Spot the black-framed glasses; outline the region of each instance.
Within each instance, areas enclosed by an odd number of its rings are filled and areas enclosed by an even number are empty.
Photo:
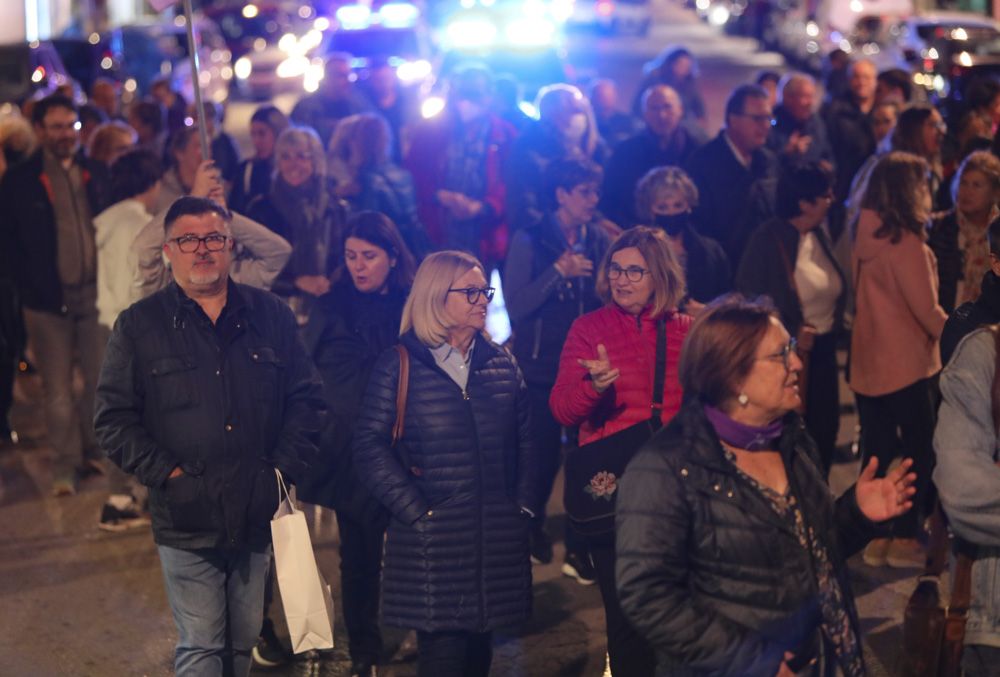
[[[759,360],[775,361],[780,358],[782,361],[787,372],[791,370],[791,356],[797,352],[797,339],[793,337],[789,341],[780,351],[772,354],[757,358]]]
[[[190,235],[186,235],[171,239],[170,242],[174,242],[181,253],[194,253],[198,251],[203,242],[206,250],[210,252],[220,251],[224,249],[229,239],[229,236],[217,233],[201,237]]]
[[[617,264],[613,263],[609,266],[607,275],[609,280],[617,280],[623,273],[630,282],[640,282],[649,271],[637,265],[631,265],[624,269]]]
[[[496,290],[494,287],[485,287],[483,288],[470,287],[466,288],[452,288],[448,289],[448,293],[465,293],[469,305],[475,305],[479,300],[481,295],[486,297],[487,302],[492,301]]]
[[[733,113],[738,117],[744,117],[758,124],[765,123],[772,127],[775,123],[773,116],[770,114],[758,114],[742,113]]]

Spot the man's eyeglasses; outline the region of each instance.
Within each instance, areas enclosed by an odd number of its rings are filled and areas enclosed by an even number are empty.
[[[168,240],[168,242],[174,242],[181,253],[194,253],[198,251],[203,242],[206,250],[210,252],[222,251],[230,238],[222,234],[211,234],[203,237],[199,237],[192,235],[186,235]]]
[[[609,267],[607,275],[609,280],[617,280],[623,273],[630,282],[637,282],[641,281],[645,274],[649,272],[648,270],[636,265],[630,266],[626,268],[622,268],[616,264],[612,263]]]
[[[734,113],[734,115],[747,118],[756,123],[760,124],[765,123],[769,125],[769,126],[774,124],[774,120],[771,114],[760,114],[738,113]]]
[[[485,296],[487,302],[492,301],[496,291],[494,287],[487,287],[481,288],[469,287],[456,289],[452,288],[448,289],[448,293],[465,293],[469,305],[475,305],[479,300],[481,295]]]
[[[797,339],[793,337],[789,341],[780,351],[772,354],[757,358],[759,360],[775,361],[781,359],[787,372],[791,370],[791,356],[797,352]]]

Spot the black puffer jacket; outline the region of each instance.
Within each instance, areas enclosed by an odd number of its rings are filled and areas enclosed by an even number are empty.
[[[520,508],[537,509],[536,468],[531,442],[527,388],[511,355],[479,336],[473,346],[468,384],[464,393],[437,364],[429,350],[411,332],[400,338],[410,353],[410,375],[404,434],[396,449],[391,448],[391,431],[395,420],[399,357],[394,349],[382,354],[374,366],[354,436],[354,455],[358,472],[368,488],[392,513],[384,559],[382,619],[386,625],[426,631],[485,631],[522,622],[530,615],[531,571],[528,550],[528,522]]]
[[[384,294],[358,292],[346,271],[329,293],[321,297],[312,311],[304,331],[304,341],[323,379],[328,416],[320,444],[320,456],[310,473],[298,483],[298,495],[302,500],[336,509],[361,522],[384,522],[384,509],[361,484],[354,467],[351,451],[351,440],[371,371],[378,356],[396,343],[406,293],[394,291]]]
[[[794,650],[814,628],[802,620],[816,605],[817,589],[810,555],[760,492],[740,477],[727,458],[699,402],[690,402],[631,461],[621,481],[617,506],[617,582],[622,609],[628,619],[658,652],[658,676],[720,675],[774,677],[786,650]],[[835,501],[818,468],[816,448],[796,414],[788,415],[780,445],[793,495],[799,500],[805,521],[823,543],[846,599],[853,632],[860,639],[857,617],[847,579],[846,559],[876,534],[876,527],[859,511],[853,488]]]
[[[299,339],[295,319],[287,305],[268,292],[230,282],[226,307],[214,326],[201,309],[173,284],[128,308],[119,317],[110,338],[97,389],[95,427],[99,442],[112,461],[150,488],[149,501],[155,543],[183,549],[247,546],[260,547],[270,544],[270,522],[279,501],[274,468],[279,468],[290,482],[304,476],[313,460],[325,412],[320,380]],[[185,474],[169,480],[168,475],[179,465]]]

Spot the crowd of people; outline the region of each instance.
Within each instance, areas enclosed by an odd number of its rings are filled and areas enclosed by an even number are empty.
[[[961,114],[916,101],[909,81],[859,58],[830,71],[822,84],[806,73],[764,74],[729,93],[722,130],[708,130],[694,54],[672,47],[650,65],[630,111],[620,104],[615,83],[551,84],[537,94],[537,121],[504,103],[517,84],[473,63],[453,73],[441,115],[423,120],[386,65],[374,64],[365,83],[355,83],[349,54],[330,54],[320,90],[303,98],[289,115],[264,104],[249,119],[253,156],[241,159],[214,103],[192,110],[165,80],[123,111],[113,83],[98,80],[85,107],[61,93],[24,105],[24,116],[0,123],[3,266],[0,270],[0,434],[12,440],[9,414],[17,365],[36,370],[42,383],[54,497],[73,496],[85,474],[107,473],[110,489],[98,526],[111,532],[151,523],[179,636],[177,674],[237,674],[286,658],[265,613],[271,599],[269,521],[279,500],[275,469],[309,502],[335,510],[340,534],[341,598],[354,674],[376,675],[384,625],[417,631],[421,677],[489,674],[493,631],[519,625],[531,614],[531,563],[554,560],[545,510],[561,467],[567,516],[562,573],[601,590],[612,674],[863,675],[861,637],[845,560],[860,549],[868,566],[921,567],[926,553],[924,523],[940,500],[960,537],[983,547],[979,567],[996,567],[994,427],[994,341],[976,328],[1000,320],[1000,164],[992,141],[1000,116],[1000,85],[973,82]],[[862,470],[854,487],[834,502],[826,479],[838,456],[842,351],[861,424]],[[970,624],[969,666],[995,664],[988,584],[981,581]],[[495,270],[502,281],[513,337],[501,347],[484,330]]]

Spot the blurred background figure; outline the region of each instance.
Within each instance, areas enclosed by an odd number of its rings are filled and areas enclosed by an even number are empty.
[[[250,121],[250,137],[254,150],[254,155],[241,162],[237,168],[229,199],[230,208],[238,212],[244,212],[248,204],[256,197],[268,193],[274,171],[274,154],[276,139],[289,125],[288,119],[279,109],[272,105],[262,105],[255,110]]]
[[[429,242],[418,215],[413,180],[409,172],[394,163],[390,155],[392,133],[389,126],[382,117],[374,113],[365,113],[342,119],[331,141],[329,156],[331,177],[335,182],[334,189],[338,197],[346,201],[353,212],[376,211],[388,217],[401,233],[410,251],[420,260],[429,252]]]
[[[495,79],[492,106],[492,110],[498,117],[512,126],[518,132],[522,131],[534,121],[521,107],[522,99],[522,88],[516,77],[509,75],[503,75]]]
[[[166,130],[169,137],[185,126],[188,113],[188,103],[182,95],[174,89],[170,77],[159,77],[153,81],[149,89],[150,96],[162,106],[165,112]]]
[[[86,148],[89,143],[91,137],[97,128],[108,121],[108,117],[102,110],[91,104],[82,104],[78,110],[78,115],[80,122],[80,130],[79,134],[81,147]]]
[[[827,134],[825,124],[817,111],[818,98],[815,80],[809,75],[802,73],[789,73],[783,77],[778,88],[779,96],[778,105],[774,110],[774,122],[768,138],[767,147],[787,165],[809,162],[821,162],[833,170],[834,156]]]
[[[366,78],[359,88],[369,99],[372,109],[380,115],[387,123],[391,132],[390,139],[390,155],[392,162],[398,164],[402,162],[404,148],[407,142],[408,129],[419,117],[418,105],[415,99],[403,89],[398,79],[395,68],[383,59],[374,59],[368,65]]]
[[[537,221],[543,213],[538,193],[542,186],[542,177],[547,165],[554,160],[568,158],[585,159],[603,165],[607,158],[607,146],[600,137],[590,104],[577,87],[566,84],[544,86],[539,92],[536,103],[539,119],[514,141],[507,173],[507,195],[511,229],[515,231]]]
[[[490,271],[504,260],[508,245],[507,187],[502,173],[516,130],[491,112],[493,75],[483,66],[470,65],[456,71],[450,82],[446,106],[441,114],[415,126],[405,167],[413,176],[420,220],[434,249],[446,248],[475,253]]]
[[[337,122],[350,115],[370,110],[371,106],[366,98],[356,90],[354,85],[355,75],[351,68],[352,55],[345,53],[338,52],[327,55],[324,68],[325,75],[317,91],[300,99],[293,109],[290,118],[295,124],[309,127],[315,130],[319,136],[324,148],[328,146]]]
[[[211,158],[220,172],[227,188],[227,194],[236,177],[240,160],[238,148],[234,140],[222,127],[222,111],[219,105],[206,99],[203,103],[203,109],[200,113],[196,108],[192,106],[192,116],[196,125],[204,125],[209,141],[209,147]]]
[[[897,68],[879,71],[876,80],[876,88],[875,97],[876,103],[893,102],[901,106],[905,106],[913,102],[913,95],[912,74]]]
[[[667,48],[657,57],[645,65],[644,70],[645,74],[632,107],[633,115],[640,116],[642,112],[641,94],[654,84],[664,84],[675,90],[679,96],[685,112],[685,120],[696,123],[699,128],[706,123],[706,109],[698,82],[699,73],[695,56],[684,46],[673,46]]]
[[[129,124],[136,132],[138,136],[138,146],[156,153],[166,159],[167,144],[166,117],[165,110],[159,102],[151,99],[145,99],[134,102],[128,109],[126,117]]]
[[[107,117],[112,120],[117,119],[121,119],[121,103],[119,93],[119,85],[114,81],[104,77],[97,77],[91,86],[90,96],[89,99],[92,104],[104,112]]]
[[[872,129],[877,148],[882,147],[886,140],[892,132],[896,124],[900,110],[900,105],[892,101],[875,105],[872,109],[871,114]]]
[[[605,78],[595,80],[588,93],[593,110],[599,133],[612,151],[623,141],[639,131],[642,127],[639,120],[626,112],[622,110],[617,86],[612,80]]]
[[[134,129],[126,123],[119,120],[115,120],[100,125],[93,133],[86,147],[86,153],[90,159],[108,168],[121,156],[136,146],[138,137]]]
[[[774,107],[778,105],[779,84],[782,76],[778,72],[769,70],[762,70],[754,79],[754,84],[758,85],[768,92],[770,104]]]

